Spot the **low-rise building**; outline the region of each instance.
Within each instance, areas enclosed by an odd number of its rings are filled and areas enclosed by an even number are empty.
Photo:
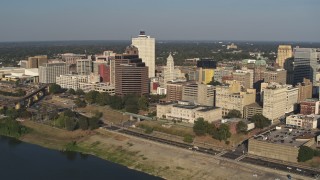
[[[244,90],[241,86],[239,82],[235,81],[231,81],[230,85],[216,86],[216,106],[222,108],[222,112],[223,116],[227,115],[229,111],[234,109],[240,111],[243,117],[244,106],[254,103],[256,98],[256,93],[255,89],[248,89]]]
[[[182,96],[182,100],[185,101],[193,102],[194,103],[207,106],[215,106],[215,87],[211,85],[202,84],[198,83],[185,83],[183,86]]]
[[[167,87],[166,94],[167,92],[166,100],[169,101],[181,101],[182,99],[182,94],[183,84],[185,83],[179,82],[169,82],[168,84],[167,82]]]
[[[283,69],[277,69],[273,70],[269,70],[264,72],[264,82],[269,83],[273,83],[271,82],[282,84],[286,84],[287,76],[287,71]]]
[[[67,63],[47,63],[42,66],[39,67],[39,82],[42,83],[55,83],[56,81],[56,77],[60,76],[61,75],[68,74],[69,70],[66,64]]]
[[[272,123],[273,123],[283,117],[288,113],[292,112],[296,109],[297,105],[298,97],[298,88],[295,88],[291,85],[281,85],[277,83],[262,83],[261,85],[261,89],[263,100],[263,115],[272,121]]]
[[[196,105],[192,103],[184,101],[179,101],[178,103],[174,103],[158,104],[157,107],[157,117],[160,118],[164,118],[172,120],[179,120],[190,123],[194,123],[196,119],[201,117],[205,120],[209,122],[213,122],[222,119],[222,113],[221,108],[215,107],[204,106]]]
[[[309,131],[301,129],[291,129],[287,127],[286,128],[282,127],[277,128],[272,130],[269,130],[254,137],[249,139],[248,144],[248,153],[252,155],[275,159],[283,161],[292,162],[297,162],[298,153],[301,146],[306,146],[311,147],[315,142],[315,131]]]
[[[313,85],[311,81],[309,79],[303,78],[303,82],[302,83],[298,83],[295,87],[299,89],[298,94],[298,102],[304,101],[305,100],[309,98],[312,98],[313,89]]]
[[[89,78],[88,79],[88,75],[76,75],[68,74],[66,75],[61,75],[57,77],[56,78],[56,84],[60,85],[63,88],[68,89],[72,89],[76,90],[79,89],[79,83],[87,83]]]
[[[87,92],[91,91],[106,92],[110,94],[111,95],[115,95],[115,87],[110,85],[106,83],[79,83],[79,88],[83,90],[83,91],[87,93]]]
[[[286,125],[288,125],[303,128],[309,129],[313,129],[317,128],[318,122],[320,116],[314,115],[306,115],[299,114],[295,115],[291,115],[287,117],[286,118]]]
[[[252,118],[252,116],[254,116],[256,114],[263,114],[263,110],[262,106],[261,106],[257,103],[254,103],[244,106],[244,119],[248,119],[247,120]]]
[[[315,114],[319,114],[319,109],[320,101],[317,99],[306,99],[306,100],[301,102],[300,105],[300,113],[304,115]]]
[[[240,70],[236,70],[236,71],[232,73],[233,80],[239,81],[244,88],[248,89],[253,88],[253,74],[252,74],[248,71]]]

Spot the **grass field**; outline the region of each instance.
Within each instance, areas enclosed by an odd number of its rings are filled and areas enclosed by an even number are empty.
[[[123,113],[118,111],[114,110],[107,106],[100,106],[88,105],[84,108],[78,108],[78,111],[80,111],[84,112],[89,116],[93,115],[95,111],[98,111],[103,113],[103,115],[102,119],[107,122],[117,123],[115,124],[121,123],[125,121],[129,120],[129,116],[123,115]]]

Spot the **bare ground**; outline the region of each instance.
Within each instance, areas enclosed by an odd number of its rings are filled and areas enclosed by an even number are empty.
[[[68,132],[64,130],[58,129],[28,121],[23,124],[34,129],[31,133],[23,137],[22,140],[31,143],[38,144],[42,146],[54,149],[63,149],[68,142],[73,141],[77,141],[77,146],[80,151],[95,155],[107,160],[122,164],[134,169],[142,171],[168,179],[199,179],[203,180],[210,179],[242,179],[246,180],[255,179],[274,179],[278,177],[285,180],[285,177],[272,173],[267,173],[262,170],[258,170],[255,168],[249,168],[245,166],[225,161],[221,161],[213,157],[193,152],[188,150],[161,144],[133,137],[124,136],[124,135],[100,129],[93,132],[83,131]],[[258,177],[254,177],[253,174],[257,174]]]

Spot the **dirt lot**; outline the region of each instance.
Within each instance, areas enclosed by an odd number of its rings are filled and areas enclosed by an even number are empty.
[[[279,177],[285,180],[284,176],[282,176],[247,167],[246,165],[221,161],[210,156],[200,154],[187,150],[161,144],[133,137],[124,136],[124,135],[108,131],[103,129],[99,129],[92,132],[86,131],[80,131],[68,132],[64,130],[58,129],[28,121],[26,121],[22,124],[34,129],[30,134],[24,136],[21,140],[31,143],[37,144],[54,149],[63,149],[68,142],[72,141],[76,141],[78,150],[85,153],[93,154],[110,161],[122,164],[134,169],[139,170],[168,179],[199,179],[203,180],[210,179],[242,179],[246,180],[255,179],[274,179]],[[256,173],[257,177],[253,176]]]

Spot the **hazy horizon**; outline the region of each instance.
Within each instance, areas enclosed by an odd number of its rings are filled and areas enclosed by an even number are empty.
[[[320,42],[320,36],[317,10],[320,5],[320,1],[316,0],[301,1],[297,0],[272,0],[266,1],[248,0],[244,1],[234,0],[204,0],[194,1],[190,0],[160,1],[137,0],[133,1],[125,0],[94,0],[90,1],[82,0],[58,0],[54,1],[32,0],[25,1],[11,0],[3,0],[0,7],[0,19],[1,25],[0,42],[27,42],[50,41],[89,41],[94,40],[125,41],[137,36],[140,30],[145,30],[147,35],[154,37],[159,41],[251,41],[284,42]]]

